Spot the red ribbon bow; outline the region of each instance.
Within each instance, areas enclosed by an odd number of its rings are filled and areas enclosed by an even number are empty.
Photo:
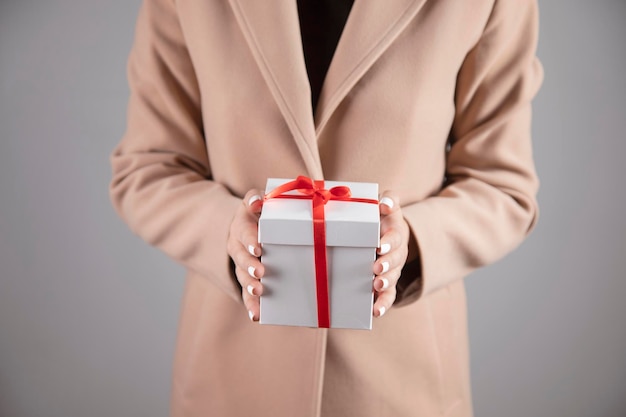
[[[337,186],[328,190],[324,188],[324,181],[313,180],[304,176],[299,176],[294,180],[283,184],[265,195],[264,200],[275,198],[300,199],[311,199],[313,208],[313,229],[316,284],[318,319],[318,328],[330,328],[330,306],[329,299],[325,220],[325,213],[324,206],[328,201],[333,200],[379,204],[376,199],[352,198],[350,188],[346,186]],[[295,190],[303,195],[287,195],[283,194]]]

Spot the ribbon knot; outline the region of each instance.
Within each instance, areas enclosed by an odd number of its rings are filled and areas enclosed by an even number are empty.
[[[327,190],[324,186],[324,181],[316,181],[304,176],[298,176],[295,180],[284,184],[266,195],[264,199],[274,198],[286,192],[296,190],[306,196],[311,196],[312,199],[317,199],[318,203],[326,204],[328,201],[333,200],[349,199],[351,196],[351,191],[349,187],[345,186],[337,186]],[[285,196],[288,197],[292,197],[299,198],[294,196]]]

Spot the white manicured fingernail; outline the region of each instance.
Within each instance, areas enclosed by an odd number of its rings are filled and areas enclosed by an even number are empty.
[[[249,206],[253,205],[256,201],[262,200],[262,197],[258,195],[254,195],[248,200],[248,204]]]
[[[256,278],[255,273],[255,267],[253,266],[249,266],[247,272],[248,270],[249,275],[255,278]]]
[[[249,309],[248,316],[249,314],[249,319],[252,321],[254,321],[254,313],[250,310]]]
[[[255,295],[254,292],[254,286],[251,284],[247,286],[247,291],[250,295],[254,296]]]
[[[387,289],[389,285],[389,280],[385,278],[381,278],[381,280],[383,284],[382,289]]]
[[[383,306],[382,305],[379,309],[379,317],[381,317],[385,314],[386,310],[387,309]]]
[[[388,272],[390,267],[389,262],[385,261],[381,263],[382,267],[382,271],[381,273],[383,274],[387,272]]]
[[[255,253],[255,247],[252,245],[248,245],[248,250],[251,255],[256,257],[257,255]]]
[[[394,204],[393,200],[391,198],[387,197],[384,197],[380,200],[380,204],[384,204],[388,206],[390,209],[393,208]]]
[[[391,247],[391,245],[387,243],[383,244],[382,244],[380,248],[380,254],[382,255],[386,254],[390,251]]]

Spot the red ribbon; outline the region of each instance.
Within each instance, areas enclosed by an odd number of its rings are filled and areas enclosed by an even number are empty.
[[[312,199],[313,213],[313,228],[316,286],[318,321],[318,328],[330,328],[330,311],[326,243],[325,212],[324,207],[327,202],[331,200],[358,202],[373,204],[379,204],[376,199],[352,198],[350,188],[346,186],[337,186],[328,190],[324,188],[324,181],[313,180],[304,176],[299,176],[294,180],[283,184],[265,195],[264,200],[275,198],[300,199]],[[302,195],[287,195],[283,194],[297,189]]]

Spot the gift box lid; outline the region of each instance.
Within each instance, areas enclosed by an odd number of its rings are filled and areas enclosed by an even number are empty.
[[[359,202],[330,200],[325,204],[326,246],[371,247],[379,247],[380,235],[380,217],[378,204]],[[313,219],[312,200],[307,199],[271,198],[264,201],[261,215],[259,221],[259,242],[263,244],[313,245],[313,230],[312,223]],[[378,200],[378,183],[325,181],[323,186],[327,189],[338,186],[346,186],[350,188],[351,197]],[[283,184],[293,180],[289,179],[269,178],[266,187],[266,194]],[[295,190],[284,193],[286,195],[303,195]]]

